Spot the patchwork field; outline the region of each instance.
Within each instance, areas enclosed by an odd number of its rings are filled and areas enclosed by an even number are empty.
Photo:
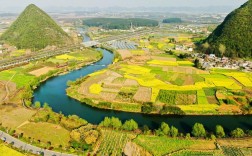
[[[121,107],[111,106],[120,103],[125,108],[133,104],[137,106],[137,109],[133,111],[142,111],[138,109],[142,107],[146,103],[152,103],[152,113],[158,113],[163,112],[173,114],[174,112],[161,111],[167,107],[172,106],[187,114],[224,114],[241,113],[246,104],[247,99],[251,94],[243,91],[244,87],[249,87],[251,82],[249,73],[235,72],[228,72],[224,70],[220,70],[204,71],[193,67],[194,63],[189,59],[182,59],[178,60],[176,56],[168,54],[155,54],[144,60],[143,59],[141,64],[132,62],[132,59],[121,62],[115,64],[105,71],[95,73],[86,78],[79,87],[75,86],[78,91],[78,99],[82,99],[86,98],[98,100],[91,105],[111,109],[117,109],[122,110]],[[242,100],[238,95],[233,95],[232,91],[244,93],[245,97],[244,102],[238,102]],[[223,91],[231,95],[223,95],[221,99],[219,93]],[[127,54],[131,54],[129,50],[125,53],[125,50],[121,51],[119,49],[119,53]],[[105,105],[101,106],[98,102],[109,102]],[[230,105],[230,99],[234,101],[232,105]],[[72,93],[70,96],[77,98]],[[141,57],[140,55],[133,58]]]

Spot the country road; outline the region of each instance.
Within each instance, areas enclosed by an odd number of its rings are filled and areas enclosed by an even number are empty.
[[[71,154],[62,153],[54,151],[48,150],[43,149],[26,143],[15,138],[4,132],[0,130],[0,136],[1,140],[2,140],[9,144],[12,144],[14,147],[19,148],[25,151],[29,151],[34,154],[38,154],[39,156],[39,153],[44,153],[42,154],[41,155],[45,154],[43,155],[45,156],[75,156]]]

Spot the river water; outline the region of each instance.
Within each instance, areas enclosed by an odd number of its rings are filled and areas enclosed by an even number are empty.
[[[103,54],[103,58],[99,61],[89,66],[84,67],[78,70],[72,71],[70,73],[51,78],[44,82],[36,89],[34,93],[34,97],[33,101],[39,101],[42,103],[46,102],[52,107],[53,111],[57,112],[61,112],[65,115],[71,115],[75,114],[91,123],[95,124],[99,124],[105,117],[117,117],[123,121],[130,119],[133,119],[138,122],[139,126],[148,125],[151,129],[158,128],[161,122],[166,122],[170,125],[176,126],[180,132],[191,132],[191,128],[194,123],[198,122],[203,123],[206,129],[210,131],[214,130],[216,125],[220,124],[224,127],[226,131],[232,130],[238,127],[245,129],[252,129],[252,116],[245,116],[241,115],[237,116],[188,116],[166,115],[149,115],[137,113],[124,112],[94,108],[71,98],[66,95],[67,81],[69,80],[73,81],[79,78],[87,75],[94,72],[105,68],[112,63],[114,55],[108,51],[104,49],[100,49]]]

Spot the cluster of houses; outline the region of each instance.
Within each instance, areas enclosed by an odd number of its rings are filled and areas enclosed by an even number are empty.
[[[242,71],[252,72],[252,61],[249,61],[241,59],[233,59],[226,57],[218,57],[214,55],[216,54],[209,54],[211,55],[205,54],[200,54],[196,53],[195,55],[194,53],[194,57],[198,57],[196,58],[198,59],[200,64],[201,64],[202,68],[207,70],[213,68],[233,69],[239,69],[244,70]]]
[[[197,34],[201,33],[210,34],[211,32],[210,33],[204,25],[176,25],[176,29],[183,32],[187,32]]]
[[[185,51],[192,52],[195,50],[191,47],[193,46],[179,45],[175,45],[175,50],[180,51]]]

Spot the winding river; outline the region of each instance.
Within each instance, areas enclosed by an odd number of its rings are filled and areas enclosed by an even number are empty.
[[[124,112],[94,108],[71,98],[66,95],[67,81],[70,80],[74,81],[78,78],[82,77],[94,72],[105,68],[112,63],[113,58],[113,54],[108,51],[104,49],[100,49],[103,54],[103,58],[99,61],[93,64],[94,65],[87,66],[75,71],[71,71],[70,73],[51,78],[44,82],[35,90],[34,97],[33,101],[39,101],[42,103],[46,102],[52,107],[53,111],[57,112],[61,112],[65,115],[77,115],[91,123],[96,124],[100,123],[105,117],[117,117],[123,121],[130,119],[133,119],[138,122],[139,126],[148,125],[151,129],[158,128],[161,122],[166,122],[170,125],[174,125],[182,132],[190,132],[192,127],[194,123],[199,122],[204,124],[206,129],[210,131],[214,130],[216,125],[219,124],[223,126],[227,132],[238,127],[245,129],[252,129],[252,116],[192,116],[160,115],[148,115],[137,113]]]

